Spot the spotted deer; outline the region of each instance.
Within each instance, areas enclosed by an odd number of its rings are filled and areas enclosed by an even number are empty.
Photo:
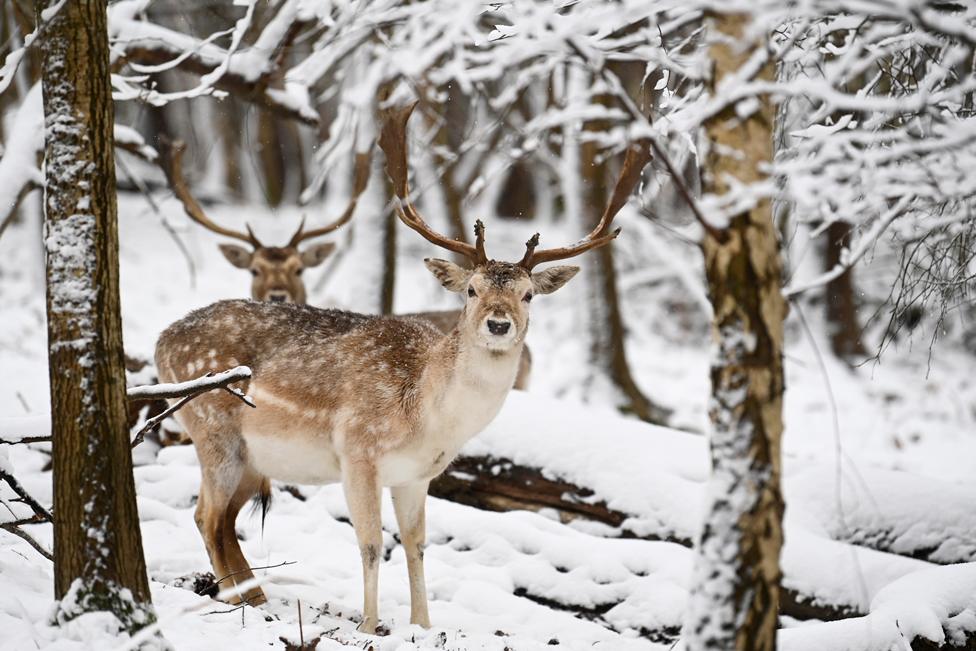
[[[162,142],[161,165],[171,188],[182,204],[187,215],[192,221],[217,234],[247,243],[249,248],[231,244],[220,244],[219,249],[227,260],[236,267],[249,270],[252,276],[251,296],[254,300],[278,302],[305,303],[307,294],[302,275],[304,269],[320,265],[334,252],[336,245],[331,242],[319,243],[300,250],[299,245],[309,240],[318,238],[336,231],[352,219],[359,199],[368,184],[371,159],[370,151],[357,153],[355,158],[353,192],[348,204],[339,218],[324,226],[306,231],[304,217],[293,235],[284,246],[267,246],[259,241],[248,223],[243,231],[220,226],[209,218],[191,193],[182,173],[182,158],[186,144],[178,142]]]
[[[353,194],[350,202],[340,217],[326,226],[309,231],[304,231],[304,219],[287,244],[282,247],[266,246],[257,239],[249,225],[242,231],[227,228],[217,224],[207,216],[199,202],[194,198],[182,174],[182,157],[186,145],[179,141],[161,143],[165,153],[160,164],[175,195],[180,200],[188,217],[196,223],[217,234],[249,243],[250,249],[231,244],[220,244],[219,249],[227,260],[236,267],[249,270],[252,275],[251,296],[253,300],[305,304],[308,296],[302,274],[305,269],[322,264],[336,249],[335,242],[318,243],[300,251],[299,244],[307,240],[320,237],[336,231],[351,220],[359,198],[368,183],[370,159],[369,153],[358,154],[355,163]],[[446,334],[453,329],[460,314],[459,310],[412,313],[408,315],[424,319]],[[527,391],[531,372],[531,354],[528,347],[524,346],[520,358],[514,388]]]
[[[304,305],[231,300],[194,311],[162,332],[155,351],[162,382],[177,382],[198,376],[202,370],[248,365],[253,376],[241,386],[258,406],[251,410],[225,391],[201,395],[176,414],[196,445],[202,477],[195,517],[217,576],[237,586],[253,577],[235,534],[235,519],[245,502],[268,489],[269,479],[306,485],[341,482],[361,554],[364,589],[361,631],[373,632],[378,624],[378,565],[383,550],[380,508],[382,487],[389,487],[407,561],[411,600],[411,624],[430,626],[424,574],[425,504],[429,482],[452,462],[462,445],[493,421],[512,386],[529,322],[529,306],[533,296],[554,293],[579,272],[576,266],[555,266],[534,272],[537,265],[569,258],[611,242],[620,231],[610,229],[613,218],[626,201],[650,155],[644,145],[629,149],[622,174],[598,225],[583,240],[564,248],[538,249],[538,233],[527,242],[524,256],[517,263],[489,259],[485,251],[485,227],[477,221],[474,245],[449,238],[432,230],[409,199],[406,129],[411,107],[387,111],[380,136],[400,220],[427,240],[472,262],[469,269],[443,259],[425,259],[426,266],[444,287],[467,298],[453,328],[446,334],[416,316],[371,316]],[[236,600],[258,605],[266,600],[260,587],[250,587]]]

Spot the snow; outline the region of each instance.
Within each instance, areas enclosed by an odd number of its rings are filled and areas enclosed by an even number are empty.
[[[0,187],[0,216],[4,216],[13,208],[22,192],[33,187],[43,187],[44,181],[36,155],[44,149],[44,119],[41,88],[40,84],[35,84],[31,89],[15,114],[7,123],[4,130],[8,137],[0,154],[0,178],[4,179]]]
[[[237,366],[228,370],[202,376],[193,380],[180,383],[157,383],[149,385],[131,387],[127,389],[127,398],[132,399],[151,399],[161,397],[171,397],[175,394],[182,394],[193,393],[224,385],[231,382],[245,380],[251,378],[251,370],[246,366]]]
[[[361,596],[359,553],[348,518],[340,487],[300,488],[304,503],[279,488],[263,534],[259,517],[240,517],[245,555],[257,566],[297,563],[259,572],[271,601],[266,607],[225,613],[228,608],[186,588],[190,576],[210,567],[192,516],[200,474],[192,447],[167,448],[154,455],[151,443],[137,447],[136,487],[154,601],[164,637],[177,648],[263,648],[298,638],[297,599],[302,601],[305,640],[332,630],[318,648],[371,642],[379,649],[543,649],[555,637],[565,648],[667,649],[672,636],[657,642],[640,637],[648,631],[678,633],[687,601],[693,552],[685,545],[696,537],[704,506],[709,454],[703,436],[647,425],[621,416],[598,395],[583,395],[572,384],[579,376],[579,286],[573,284],[534,303],[529,340],[536,364],[530,393],[513,392],[496,420],[464,449],[465,454],[486,455],[544,469],[547,475],[589,487],[612,509],[629,515],[619,530],[660,540],[628,539],[604,524],[560,523],[552,513],[487,513],[432,498],[429,503],[427,569],[433,631],[410,627],[405,558],[394,542],[395,518],[384,500],[385,558],[380,567],[380,616],[391,635],[374,639],[354,632]],[[864,639],[866,629],[886,640],[892,619],[915,603],[917,631],[932,632],[931,622],[973,629],[951,594],[890,590],[908,579],[921,581],[938,569],[939,585],[957,581],[954,563],[974,560],[976,516],[970,508],[976,462],[969,405],[976,394],[967,358],[938,349],[927,379],[927,350],[901,351],[890,361],[853,371],[830,359],[826,363],[840,416],[840,474],[831,411],[810,341],[794,332],[787,346],[786,436],[783,485],[787,504],[783,566],[785,587],[820,603],[846,606],[859,618],[831,623],[808,622],[782,631],[783,649],[835,648],[831,640]],[[160,200],[198,267],[197,286],[156,216],[138,196],[122,195],[120,209],[123,323],[127,352],[150,359],[157,335],[168,323],[219,298],[246,295],[249,278],[229,267],[216,250],[219,239],[187,222],[175,199]],[[0,240],[0,415],[0,439],[48,432],[43,293],[36,291],[35,233],[16,224]],[[650,326],[633,331],[630,347],[637,379],[656,398],[676,409],[676,421],[693,430],[704,428],[709,355],[705,329],[696,343],[675,338],[681,315],[646,312],[643,306],[661,305],[659,286],[678,287],[696,320],[707,319],[672,269],[694,276],[696,250],[665,242],[662,249],[672,254],[651,289],[638,277],[627,285],[627,319]],[[0,648],[121,648],[126,635],[100,616],[84,616],[61,629],[50,627],[51,565],[20,539],[0,533]],[[455,304],[417,261],[430,252],[424,241],[400,236],[397,310],[448,308]],[[341,307],[368,301],[340,279],[355,276],[360,261],[343,255],[338,269],[309,271],[310,302]],[[2,446],[26,489],[49,505],[51,490],[43,444]],[[300,216],[299,208],[283,208],[275,218],[246,206],[213,206],[213,219],[229,222],[246,216],[261,233],[284,235]],[[625,236],[618,241],[623,283],[647,227],[624,213]],[[491,230],[499,253],[522,251],[525,233],[515,227]],[[573,241],[576,232],[551,225],[544,233],[549,242]],[[549,606],[553,601],[589,611],[592,621]],[[29,533],[50,548],[50,527],[32,526]]]

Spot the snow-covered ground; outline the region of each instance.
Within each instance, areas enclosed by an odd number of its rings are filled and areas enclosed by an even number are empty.
[[[270,603],[259,609],[231,610],[190,590],[193,575],[210,569],[192,514],[199,479],[193,447],[136,449],[136,477],[147,562],[164,635],[177,649],[282,647],[281,636],[297,643],[300,599],[305,640],[324,635],[319,647],[536,649],[557,643],[566,648],[667,649],[680,626],[692,555],[680,541],[694,538],[707,468],[706,442],[700,435],[650,426],[622,417],[606,405],[598,388],[584,397],[582,282],[576,280],[558,293],[532,303],[533,386],[529,393],[513,393],[496,422],[466,449],[546,469],[551,475],[591,488],[609,507],[630,515],[624,529],[655,540],[617,538],[609,527],[561,523],[544,513],[488,513],[433,498],[429,503],[427,569],[433,628],[429,633],[410,626],[405,561],[389,503],[384,504],[387,551],[380,578],[381,618],[391,633],[375,639],[353,631],[362,596],[358,552],[339,487],[275,490],[275,504],[263,533],[259,517],[239,519],[244,552],[263,571]],[[853,370],[816,351],[825,344],[805,337],[793,318],[787,354],[785,465],[787,529],[783,563],[785,587],[816,602],[842,605],[865,616],[829,624],[803,623],[783,633],[783,649],[889,649],[901,635],[976,628],[976,569],[960,562],[976,560],[976,395],[971,358],[946,346],[929,353],[926,345],[889,351],[882,361]],[[625,234],[618,242],[630,335],[629,354],[639,381],[655,399],[675,409],[675,424],[685,430],[704,431],[708,356],[707,321],[692,285],[675,280],[695,271],[695,249],[654,240],[647,224],[623,215]],[[250,277],[227,264],[216,250],[217,238],[183,222],[175,202],[163,201],[196,266],[195,286],[176,246],[141,197],[123,196],[120,208],[123,322],[127,352],[148,358],[160,330],[189,310],[229,296],[246,296]],[[44,432],[47,397],[43,282],[36,225],[14,226],[0,240],[0,437]],[[63,629],[50,628],[51,565],[19,539],[0,532],[0,649],[117,648],[123,641],[104,620],[87,616]],[[452,307],[454,299],[431,279],[418,260],[428,250],[401,231],[397,307],[401,311]],[[306,273],[311,303],[358,308],[363,304],[354,256]],[[29,491],[50,502],[50,478],[42,451],[1,446]],[[286,239],[301,213],[284,211],[276,219],[247,209],[262,239]],[[523,226],[491,225],[492,253],[499,257],[520,252]],[[660,249],[659,269],[629,269],[638,238],[626,240],[629,231]],[[240,219],[240,207],[209,208],[216,220]],[[571,235],[546,230],[546,241],[571,240]],[[36,535],[49,546],[50,530],[35,526]]]

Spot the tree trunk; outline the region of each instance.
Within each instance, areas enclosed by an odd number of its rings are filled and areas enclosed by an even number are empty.
[[[385,216],[383,226],[383,259],[381,293],[381,314],[388,315],[393,314],[394,308],[397,253],[397,243],[396,230],[399,220],[395,213],[391,210],[383,210]],[[386,190],[387,200],[384,205],[389,205],[390,191]],[[384,184],[387,189],[390,184]]]
[[[862,330],[857,317],[857,304],[854,292],[853,269],[848,269],[844,273],[827,283],[825,290],[826,316],[832,351],[837,357],[848,358],[866,354],[860,336]],[[850,246],[851,226],[847,222],[835,221],[828,226],[824,265],[827,271],[841,264],[841,251]]]
[[[708,649],[758,651],[775,650],[780,594],[783,499],[780,491],[783,377],[782,348],[786,304],[781,292],[781,267],[770,202],[764,198],[748,211],[733,216],[721,242],[706,233],[703,245],[710,298],[714,311],[713,334],[716,343],[711,372],[712,389],[710,446],[712,469],[706,496],[705,523],[698,549],[684,634],[689,651]],[[705,122],[710,148],[705,161],[705,191],[719,196],[729,190],[727,179],[730,175],[747,185],[764,179],[761,167],[772,159],[774,108],[766,97],[755,112],[740,120],[731,106]],[[736,72],[762,43],[743,48],[748,18],[742,15],[712,16],[715,43],[709,48],[714,70],[710,88],[713,93],[723,78]],[[765,64],[757,78],[773,80],[772,63]]]
[[[279,206],[284,198],[284,190],[285,162],[282,158],[282,144],[279,131],[276,126],[277,118],[268,111],[264,110],[258,110],[257,123],[257,146],[260,165],[260,173],[264,180],[264,188],[265,200],[269,206]]]
[[[118,286],[118,246],[113,137],[114,113],[110,88],[106,1],[77,0],[67,3],[51,18],[43,43],[43,83],[46,137],[47,300],[53,446],[55,597],[63,600],[59,617],[66,619],[90,611],[111,611],[130,632],[153,619],[139,525],[126,424],[125,382]]]
[[[630,370],[625,348],[626,332],[622,316],[617,286],[613,247],[605,246],[592,253],[593,263],[587,277],[590,288],[590,363],[597,373],[604,375],[620,395],[619,404],[620,409],[650,423],[666,425],[672,412],[648,398],[637,385]],[[588,142],[580,147],[580,164],[584,181],[584,209],[587,222],[584,229],[588,232],[596,225],[608,200],[606,162],[600,161],[596,143]]]

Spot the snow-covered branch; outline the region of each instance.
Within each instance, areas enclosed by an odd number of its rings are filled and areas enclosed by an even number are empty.
[[[130,401],[169,399],[181,399],[161,413],[147,420],[135,436],[131,445],[135,447],[143,441],[145,434],[157,426],[164,420],[201,394],[217,389],[223,389],[250,407],[256,407],[252,400],[240,390],[229,386],[234,383],[250,379],[251,371],[247,366],[240,366],[218,373],[211,373],[193,380],[180,383],[165,383],[132,387],[127,390],[127,397]]]

